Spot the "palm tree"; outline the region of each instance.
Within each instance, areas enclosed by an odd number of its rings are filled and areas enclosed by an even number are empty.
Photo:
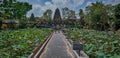
[[[101,31],[102,29],[105,30],[106,29],[106,25],[108,21],[108,12],[107,12],[106,6],[101,2],[92,3],[92,5],[91,6],[86,7],[86,11],[87,11],[89,17],[90,16],[91,23],[90,24],[92,26],[92,28],[94,28],[94,29],[99,29],[100,28]],[[100,26],[100,27],[97,26]],[[100,27],[101,27],[101,28]]]
[[[43,16],[48,20],[46,21],[51,21],[52,17],[52,10],[51,9],[47,9],[43,14]]]
[[[83,10],[81,8],[79,11],[79,15],[81,18],[82,21],[84,17],[84,15]]]
[[[68,18],[69,14],[69,8],[65,7],[63,8],[62,9],[63,19],[64,19]]]

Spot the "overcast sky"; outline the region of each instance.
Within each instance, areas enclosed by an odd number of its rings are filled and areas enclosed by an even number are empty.
[[[42,16],[43,12],[44,12],[48,9],[50,9],[54,12],[55,9],[58,8],[60,9],[64,7],[68,7],[69,9],[77,11],[75,12],[78,13],[79,9],[85,9],[86,6],[91,5],[91,3],[95,3],[97,1],[101,1],[106,4],[110,4],[114,5],[120,3],[120,0],[19,0],[17,1],[24,2],[29,2],[27,3],[32,4],[32,10],[28,11],[29,12],[25,15],[30,16],[32,12],[33,14],[34,12],[34,15],[39,17]]]

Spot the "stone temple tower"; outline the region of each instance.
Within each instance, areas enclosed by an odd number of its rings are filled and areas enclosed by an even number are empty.
[[[55,24],[59,25],[63,22],[62,21],[59,9],[57,8],[55,11],[53,19],[54,23]]]

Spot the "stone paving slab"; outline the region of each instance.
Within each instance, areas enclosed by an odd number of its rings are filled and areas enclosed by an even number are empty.
[[[54,33],[51,39],[46,47],[44,51],[40,57],[41,58],[74,58],[73,54],[71,53],[69,47],[66,42],[65,37],[63,37],[63,33],[62,32],[58,32],[58,31]]]

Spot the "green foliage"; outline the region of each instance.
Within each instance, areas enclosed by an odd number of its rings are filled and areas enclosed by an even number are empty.
[[[27,26],[29,28],[35,28],[37,26],[35,22],[31,22],[33,23],[28,23]]]
[[[26,17],[25,16],[28,10],[29,11],[31,8],[32,10],[32,5],[27,4],[29,3],[23,2],[19,2],[15,0],[3,0],[3,4],[1,5],[0,6],[0,11],[2,11],[4,16],[3,18],[8,19],[13,19],[13,18],[17,19],[21,19],[22,17]]]
[[[94,30],[84,30],[86,29],[82,30],[84,29],[70,28],[72,29],[67,29],[65,34],[68,35],[66,36],[70,38],[74,41],[78,41],[82,42],[84,47],[84,51],[91,57],[89,58],[108,58],[115,57],[116,58],[120,56],[120,36],[116,34],[109,33],[96,31]]]
[[[22,21],[20,21],[19,28],[27,28],[27,23]]]
[[[82,25],[78,22],[73,23],[75,24],[75,27],[81,29],[79,28],[83,28],[83,25]]]
[[[104,30],[107,29],[106,23],[107,25],[108,23],[107,24],[108,20],[108,15],[107,8],[105,7],[108,7],[101,2],[95,2],[97,3],[92,3],[92,5],[87,7],[86,6],[87,16],[90,17],[86,19],[91,20],[87,23],[91,26],[91,28],[98,30],[96,29],[100,28]]]
[[[75,17],[75,11],[73,10],[68,9],[70,8],[65,7],[63,8],[62,9],[62,14],[64,21],[66,19],[70,19],[71,17]]]
[[[83,10],[81,8],[79,11],[79,15],[81,18],[82,21],[84,17],[84,15]]]
[[[66,19],[67,16],[68,18],[69,14],[69,9],[67,7],[63,7],[65,8],[62,8],[62,11],[63,19]]]
[[[120,8],[120,4],[114,5],[106,5],[101,2],[95,2],[97,3],[92,3],[92,4],[86,7],[86,13],[82,13],[84,12],[80,9],[79,14],[82,19],[84,19],[84,20],[86,23],[86,27],[92,29],[99,30],[103,30],[103,31],[107,30],[111,30],[114,31],[119,29],[120,27],[120,14],[119,16],[120,10],[119,12]]]
[[[116,29],[117,31],[120,27],[120,4],[114,6],[115,8],[113,12],[114,12],[115,20]]]
[[[26,58],[32,53],[34,48],[41,42],[44,40],[45,40],[46,36],[48,36],[50,34],[50,30],[46,29],[39,29],[33,28],[35,29],[27,29],[15,30],[11,30],[1,31],[0,34],[0,56],[3,58]]]
[[[120,19],[120,13],[119,15],[120,11],[120,4],[116,5],[115,6],[115,10],[114,11],[116,19]]]
[[[1,31],[2,21],[2,20],[0,20],[0,29]]]
[[[43,14],[43,16],[48,20],[46,21],[50,21],[52,18],[52,10],[51,9],[47,9]]]

